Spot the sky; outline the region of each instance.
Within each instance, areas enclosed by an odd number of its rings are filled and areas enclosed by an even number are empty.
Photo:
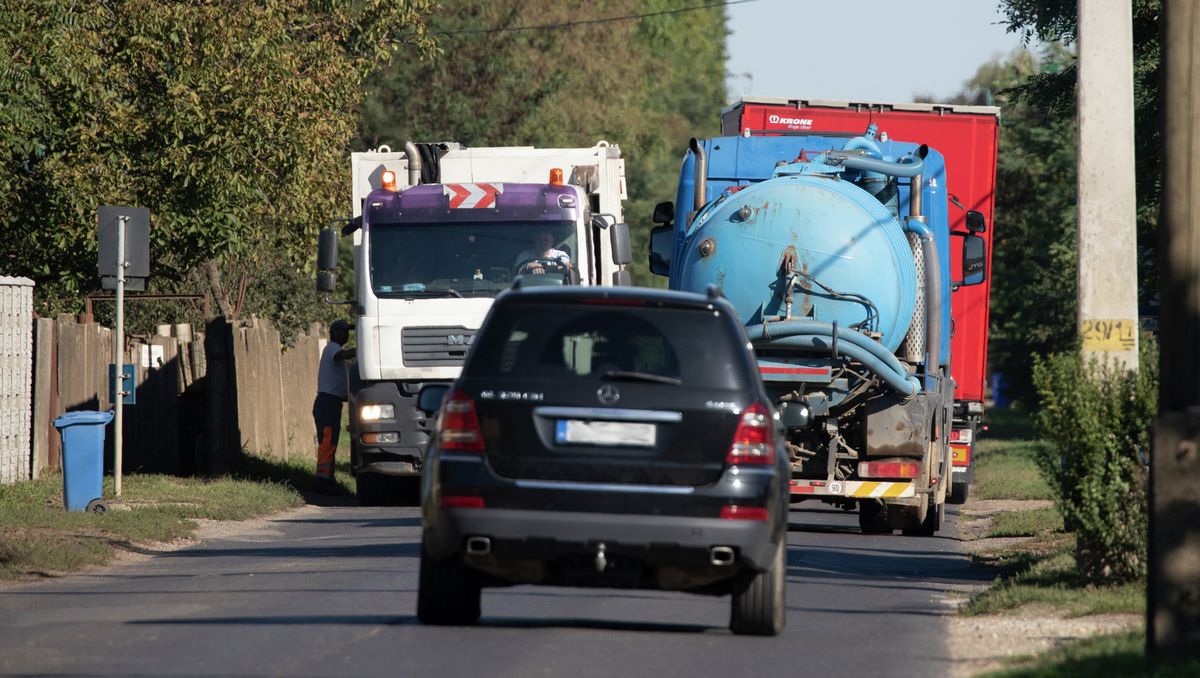
[[[730,97],[756,96],[900,103],[912,101],[915,94],[930,94],[941,100],[955,94],[974,74],[978,66],[1020,46],[1019,35],[1005,32],[997,0],[756,0],[727,6],[731,34],[727,39],[727,87]]]

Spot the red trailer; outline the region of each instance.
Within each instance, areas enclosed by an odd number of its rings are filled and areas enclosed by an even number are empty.
[[[986,239],[989,271],[993,226],[998,136],[1000,111],[998,107],[939,104],[899,104],[758,97],[746,97],[721,110],[722,135],[785,135],[791,132],[861,135],[870,123],[878,125],[880,133],[899,141],[924,143],[938,149],[945,157],[948,194],[961,209],[951,211],[951,232],[967,233],[965,222],[968,209],[982,213],[989,227],[981,235]],[[981,285],[955,288],[952,299],[952,375],[955,381],[955,423],[951,434],[955,479],[949,502],[965,502],[973,472],[972,460],[977,431],[984,411],[990,284],[990,278]],[[962,238],[951,238],[953,279],[961,279]]]

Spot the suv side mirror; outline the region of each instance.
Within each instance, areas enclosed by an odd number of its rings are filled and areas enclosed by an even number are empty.
[[[629,264],[632,260],[632,246],[629,226],[625,223],[616,223],[611,227],[610,234],[610,240],[612,248],[612,253],[613,263],[619,266]]]
[[[965,224],[967,229],[973,233],[982,233],[986,231],[986,221],[984,216],[981,212],[974,210],[969,210],[966,214]]]
[[[653,274],[663,276],[669,275],[671,259],[675,242],[675,235],[673,226],[665,225],[652,228],[650,232],[650,242],[649,265],[650,270]]]
[[[977,235],[964,236],[962,262],[963,280],[961,284],[965,286],[979,285],[986,280],[986,245],[984,239]]]
[[[665,201],[657,204],[654,209],[652,218],[652,222],[656,224],[669,224],[674,221],[674,206],[672,201]]]

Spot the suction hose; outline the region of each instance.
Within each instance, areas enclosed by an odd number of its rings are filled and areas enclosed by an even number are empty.
[[[837,328],[836,333],[836,344],[838,352],[862,363],[883,379],[885,383],[905,397],[915,395],[921,388],[920,382],[909,374],[899,360],[880,343],[856,331]],[[829,350],[833,347],[834,329],[831,324],[813,320],[789,320],[772,323],[767,326],[760,324],[748,326],[746,330],[751,342],[773,346],[787,346]]]

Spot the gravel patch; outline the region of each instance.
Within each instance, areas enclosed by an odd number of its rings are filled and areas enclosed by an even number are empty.
[[[948,650],[953,662],[950,674],[951,678],[966,678],[1005,667],[1007,660],[1042,653],[1069,642],[1094,636],[1136,629],[1144,624],[1143,616],[1136,614],[1111,614],[1069,618],[1041,610],[1023,610],[1012,614],[966,616],[956,615],[949,618]],[[1054,502],[1047,500],[972,500],[962,507],[960,527],[965,552],[975,555],[994,555],[1029,540],[1033,537],[986,538],[993,517],[1005,512],[1049,508]],[[956,602],[966,604],[964,598]]]

